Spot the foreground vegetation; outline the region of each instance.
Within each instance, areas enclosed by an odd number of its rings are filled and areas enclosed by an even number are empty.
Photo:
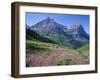
[[[63,65],[73,65],[86,64],[88,63],[84,56],[82,56],[84,55],[74,50],[64,47],[60,45],[51,43],[43,42],[35,41],[27,40],[26,43],[26,49],[27,47],[26,52],[27,52],[26,57],[26,65],[27,67],[42,66],[55,66],[53,65],[57,66],[58,64],[58,66]]]
[[[42,37],[36,33],[35,32],[27,31],[26,42],[26,65],[27,67],[42,66],[54,66],[67,65],[88,64],[89,62],[89,45],[87,45],[78,49],[74,50],[76,49],[70,49],[67,47],[65,47],[56,43],[57,42],[54,42],[46,38]]]

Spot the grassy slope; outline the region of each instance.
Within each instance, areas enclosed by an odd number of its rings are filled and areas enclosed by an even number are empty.
[[[44,66],[59,65],[66,65],[81,64],[85,64],[86,62],[86,61],[83,56],[76,51],[71,49],[68,49],[68,48],[55,43],[47,39],[43,38],[37,34],[34,36],[35,35],[31,35],[27,34],[26,39],[26,54],[27,52],[26,61],[27,64],[26,65],[27,67],[31,66],[29,67],[34,66]],[[84,48],[82,48],[78,50],[81,54],[82,53],[84,52]]]
[[[86,42],[82,42],[82,41],[75,40],[72,38],[70,37],[72,36],[67,35],[67,37],[61,34],[51,33],[48,35],[48,38],[66,47],[68,47],[72,49],[76,49],[81,47],[85,45],[86,44],[88,44]]]
[[[29,40],[27,40],[26,43],[27,48],[26,51],[27,49],[27,54],[26,59],[27,65],[26,65],[27,67],[31,66],[29,67],[38,66],[47,66],[62,65],[70,65],[83,64],[87,64],[87,62],[85,58],[80,54],[76,51],[71,49],[69,49],[65,47],[61,46],[57,44],[50,43],[38,41],[34,40],[35,41]]]
[[[26,32],[26,47],[27,51],[32,50],[30,51],[38,49],[39,50],[44,50],[45,48],[45,50],[51,47],[57,48],[58,47],[64,47],[60,45],[59,45],[51,40],[48,39],[41,36],[34,31],[30,30],[27,29]]]
[[[32,50],[30,51],[35,50],[46,50],[50,48],[58,48],[60,47],[65,48],[62,46],[57,44],[44,42],[39,41],[35,40],[34,41],[32,40],[27,40],[26,43],[26,47],[27,51]]]
[[[76,50],[82,55],[84,56],[82,57],[86,57],[84,58],[89,59],[89,44],[88,44]]]

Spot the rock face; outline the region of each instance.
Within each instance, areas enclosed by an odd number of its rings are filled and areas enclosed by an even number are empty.
[[[71,25],[69,29],[68,28],[66,32],[70,35],[72,35],[72,36],[75,40],[82,41],[89,41],[89,36],[85,31],[82,25],[80,24],[75,24]]]
[[[85,31],[82,25],[80,24],[74,24],[69,27],[71,28],[68,28],[65,26],[56,22],[55,20],[48,17],[48,18],[45,19],[30,27],[28,27],[29,29],[34,31],[40,35],[49,39],[55,42],[57,42],[57,43],[67,47],[73,48],[77,48],[82,46],[89,42],[89,36]]]
[[[63,30],[60,28],[66,27],[62,25],[55,22],[54,19],[52,19],[48,17],[48,18],[40,22],[35,25],[34,24],[31,28],[31,30],[33,30],[40,34],[40,35],[47,36],[52,33],[63,34],[64,34]]]

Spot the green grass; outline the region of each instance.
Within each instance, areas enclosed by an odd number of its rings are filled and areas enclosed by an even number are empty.
[[[26,51],[29,52],[27,51],[39,50],[37,51],[41,50],[44,51],[42,50],[46,50],[50,48],[65,48],[65,47],[60,45],[51,43],[43,42],[35,40],[26,40]]]
[[[41,50],[45,50],[48,49],[48,45],[44,44],[43,43],[43,42],[36,41],[34,40],[35,41],[27,40],[26,43],[26,51],[29,52],[27,51],[39,50],[37,51]]]
[[[90,57],[89,56],[89,44],[86,45],[76,50],[81,54],[86,58]]]

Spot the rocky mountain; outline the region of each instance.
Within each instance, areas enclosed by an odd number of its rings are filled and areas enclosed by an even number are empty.
[[[47,18],[44,20],[40,22],[35,25],[33,25],[30,29],[35,31],[42,36],[43,36],[52,40],[60,44],[66,45],[67,43],[68,45],[68,42],[67,42],[70,38],[70,36],[63,31],[63,30],[65,26],[62,25],[57,23],[57,22],[54,21],[54,19],[52,19],[48,17],[49,18]],[[65,44],[65,43],[66,43],[66,44]]]
[[[54,19],[52,19],[48,17],[49,18],[47,18],[44,20],[40,22],[39,22],[36,24],[32,26],[31,25],[31,30],[33,30],[37,32],[38,33],[43,36],[48,37],[48,35],[52,33],[62,34],[66,35],[65,34],[63,31],[63,28],[66,27],[62,25],[55,22]]]
[[[89,36],[85,31],[82,26],[83,25],[77,25],[75,24],[71,26],[71,27],[67,29],[66,26],[63,25],[56,22],[55,20],[48,17],[48,18],[45,19],[30,27],[29,26],[30,30],[36,31],[35,32],[42,36],[51,40],[57,43],[70,48],[78,48],[86,44],[86,42],[87,44],[89,40]]]
[[[73,24],[66,30],[64,31],[68,33],[67,34],[71,35],[75,40],[82,41],[86,41],[84,42],[89,41],[89,36],[85,31],[82,25],[80,24]]]

